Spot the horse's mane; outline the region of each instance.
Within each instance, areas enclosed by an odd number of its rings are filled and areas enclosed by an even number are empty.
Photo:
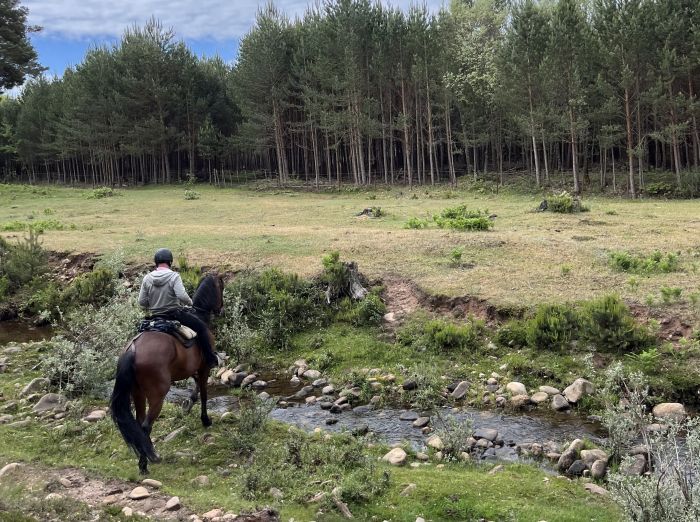
[[[193,301],[193,305],[195,309],[206,312],[210,312],[217,306],[217,296],[216,277],[210,273],[209,275],[205,276],[199,284],[194,295]]]

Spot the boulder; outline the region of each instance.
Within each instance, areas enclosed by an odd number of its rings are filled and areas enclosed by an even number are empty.
[[[17,469],[21,466],[21,465],[22,464],[14,462],[16,463],[10,463],[6,465],[1,469],[0,470],[0,478],[12,472]]]
[[[34,393],[48,390],[50,383],[49,379],[45,378],[35,378],[25,386],[20,393],[20,398],[26,397]]]
[[[541,391],[533,394],[530,398],[531,402],[538,405],[548,400],[549,396],[546,392],[541,392]]]
[[[150,494],[146,488],[141,486],[138,486],[129,493],[128,497],[133,500],[139,500],[150,497]]]
[[[416,412],[412,411],[409,410],[404,412],[399,416],[399,420],[404,421],[413,421],[417,420],[419,416]]]
[[[552,401],[551,406],[553,410],[557,411],[561,411],[569,409],[570,407],[569,403],[564,396],[560,394],[557,394],[552,397]]]
[[[105,410],[95,410],[91,412],[82,420],[89,422],[96,422],[105,418],[107,413]]]
[[[567,470],[566,474],[570,476],[581,476],[586,469],[585,463],[581,460],[575,460]]]
[[[302,374],[302,375],[305,379],[313,381],[320,378],[321,374],[321,372],[317,370],[309,369]]]
[[[228,384],[230,379],[236,374],[230,369],[226,369],[228,370],[225,370],[221,373],[220,378],[222,384]]]
[[[197,486],[204,487],[208,486],[210,483],[209,477],[206,475],[201,475],[192,479],[191,483]]]
[[[679,403],[662,403],[655,406],[652,411],[653,414],[656,418],[664,420],[681,421],[685,419],[687,415],[687,413],[683,405]]]
[[[416,490],[417,486],[415,483],[410,483],[401,491],[400,496],[408,496]]]
[[[530,397],[525,394],[520,395],[514,395],[510,400],[511,405],[516,408],[520,408],[525,406],[530,403]]]
[[[430,423],[430,417],[419,417],[412,423],[413,427],[418,428],[422,428],[426,426]]]
[[[314,389],[314,387],[310,385],[307,385],[293,395],[293,397],[297,399],[301,399],[305,398],[313,393]]]
[[[581,439],[576,439],[572,441],[567,449],[568,451],[572,451],[578,454],[583,448],[585,442]]]
[[[426,440],[426,445],[433,448],[437,450],[441,450],[444,448],[444,444],[440,437],[438,435],[434,435],[430,437]]]
[[[450,396],[455,400],[459,400],[463,398],[467,392],[469,388],[469,383],[466,381],[460,381]]]
[[[607,459],[605,460],[598,460],[593,463],[590,468],[591,472],[591,478],[598,480],[604,478],[607,468]]]
[[[475,431],[473,435],[475,439],[486,439],[493,442],[498,438],[498,431],[494,429],[484,428],[480,428]]]
[[[245,388],[250,385],[257,380],[257,375],[255,374],[250,374],[252,375],[247,375],[240,383],[240,388]]]
[[[267,387],[268,383],[266,381],[262,380],[257,380],[252,383],[252,388],[257,389],[261,389]]]
[[[221,509],[216,508],[218,509],[213,509],[205,513],[203,513],[202,517],[205,522],[209,522],[216,518],[222,517],[224,515],[224,511]]]
[[[399,448],[394,448],[385,455],[382,460],[389,463],[389,464],[399,466],[404,464],[407,458],[407,454],[403,449]]]
[[[559,389],[549,386],[539,386],[538,391],[546,393],[549,395],[556,395],[561,393]]]
[[[237,372],[228,378],[227,384],[233,387],[237,387],[241,386],[244,381],[248,376],[247,372],[240,371],[242,372]]]
[[[166,443],[171,441],[175,438],[186,429],[182,426],[174,430],[164,437],[163,442],[167,442]]]
[[[646,470],[647,466],[646,458],[642,455],[635,455],[629,460],[625,460],[620,467],[620,471],[624,474],[630,476],[639,476],[643,475]]]
[[[334,393],[335,391],[335,389],[333,385],[328,385],[322,388],[322,393],[325,395],[330,395]]]
[[[527,390],[524,384],[517,382],[510,382],[506,385],[506,389],[512,396],[523,395],[527,395]]]
[[[584,396],[594,393],[595,387],[591,382],[582,378],[578,378],[570,386],[565,389],[563,395],[571,403],[576,403]]]
[[[152,479],[145,479],[140,482],[144,485],[157,489],[160,489],[162,486],[162,482]]]
[[[325,387],[328,383],[327,379],[321,378],[320,378],[313,381],[312,384],[315,388],[321,388]]]
[[[586,483],[584,486],[585,489],[591,493],[599,495],[604,496],[608,495],[608,491],[602,487],[596,484],[592,483]]]
[[[601,460],[607,463],[608,459],[608,455],[605,451],[598,449],[591,450],[582,450],[580,453],[581,458],[586,465],[586,467],[590,469],[594,462]]]
[[[65,404],[67,403],[67,399],[63,396],[59,394],[52,393],[48,393],[41,398],[33,408],[34,413],[41,413],[49,411],[65,410]]]
[[[405,381],[404,382],[402,386],[404,390],[409,391],[417,389],[418,386],[416,381],[413,379],[409,379]]]
[[[175,496],[173,497],[172,497],[166,502],[165,506],[165,510],[170,511],[174,511],[180,509],[181,505],[179,497]]]

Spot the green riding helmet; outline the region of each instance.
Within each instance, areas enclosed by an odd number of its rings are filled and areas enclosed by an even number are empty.
[[[168,265],[172,265],[173,261],[173,255],[170,250],[165,248],[160,248],[162,249],[157,250],[154,256],[154,261],[156,265],[163,263],[167,263]]]

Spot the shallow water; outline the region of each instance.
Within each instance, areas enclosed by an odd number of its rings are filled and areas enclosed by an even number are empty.
[[[39,327],[30,325],[28,323],[16,320],[9,321],[0,321],[0,346],[12,342],[26,342],[43,340],[51,337],[52,333],[51,326],[43,326]]]

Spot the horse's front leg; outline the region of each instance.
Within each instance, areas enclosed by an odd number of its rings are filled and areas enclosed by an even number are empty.
[[[199,385],[199,393],[201,401],[201,420],[204,427],[209,427],[212,423],[207,413],[207,384],[209,371],[206,367],[205,369],[199,369],[197,381]]]

